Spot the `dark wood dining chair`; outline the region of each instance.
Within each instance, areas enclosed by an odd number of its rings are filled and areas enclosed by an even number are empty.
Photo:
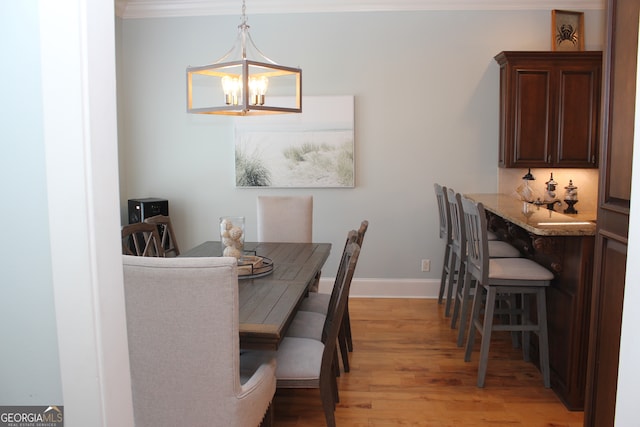
[[[131,255],[149,257],[164,257],[164,250],[161,243],[161,239],[156,225],[142,222],[122,226],[121,232],[122,244],[122,253],[125,255]]]
[[[323,334],[324,330],[324,326],[331,302],[335,289],[332,289],[332,294],[320,293],[311,293],[303,300],[299,309],[288,328],[286,336],[300,338],[311,338],[322,341],[326,338]],[[349,372],[348,347],[344,324],[347,309],[346,306],[342,324],[338,334],[338,344],[342,358],[343,366],[345,372]],[[355,230],[351,230],[348,234],[343,250],[343,257],[350,243],[357,243],[358,238],[358,234]],[[338,364],[336,367],[336,375],[339,376],[340,372]],[[334,288],[338,285],[338,282],[334,282]],[[336,353],[336,363],[337,361],[337,351]]]
[[[345,313],[343,323],[344,338],[345,338],[347,348],[349,352],[353,352],[353,345],[351,327],[349,309],[349,302],[347,299],[347,304],[345,309]],[[362,251],[363,242],[365,235],[368,229],[369,224],[368,220],[363,220],[358,230],[357,243]]]
[[[360,250],[359,246],[354,242],[348,244],[343,253],[339,266],[330,300],[329,307],[323,326],[322,339],[291,337],[285,336],[276,353],[276,368],[277,388],[299,388],[304,389],[319,388],[327,426],[335,427],[335,407],[339,400],[339,396],[335,371],[335,354],[338,335],[341,327],[350,287]],[[242,356],[247,357],[259,357],[260,352],[254,351],[248,351]]]
[[[325,316],[329,307],[330,294],[322,293],[311,293],[302,302],[298,312],[290,328],[289,334],[298,336],[313,337],[318,336],[322,328],[323,316]],[[349,312],[347,300],[342,326],[338,338],[343,368],[346,373],[350,371],[348,352],[353,352],[353,347]],[[365,220],[361,222],[359,230],[349,232],[344,247],[354,240],[358,244],[361,250],[365,235],[368,229],[369,222]]]
[[[158,215],[144,219],[144,222],[156,225],[160,233],[161,243],[166,257],[176,257],[180,255],[180,252],[174,232],[170,217],[165,215]]]

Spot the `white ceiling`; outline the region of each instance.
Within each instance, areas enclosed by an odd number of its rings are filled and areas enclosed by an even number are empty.
[[[604,9],[605,0],[246,0],[246,15],[278,13],[364,12],[387,11],[455,10],[547,10],[558,9],[579,11]],[[147,18],[222,15],[241,15],[242,0],[115,0],[116,15],[122,18]]]

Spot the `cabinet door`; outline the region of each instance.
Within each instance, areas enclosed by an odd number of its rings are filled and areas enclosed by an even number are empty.
[[[505,159],[509,167],[547,167],[549,158],[551,154],[551,133],[553,126],[551,119],[553,116],[551,95],[552,91],[552,72],[550,68],[528,67],[515,67],[513,71],[513,89],[512,98],[513,106],[511,110],[513,127],[510,138],[508,136],[505,155],[511,155]]]
[[[557,144],[553,153],[549,156],[548,161],[552,166],[561,167],[597,167],[598,121],[599,122],[601,65],[597,62],[589,66],[561,66],[557,73],[558,88],[557,93],[558,98],[557,103],[557,136],[554,138]]]

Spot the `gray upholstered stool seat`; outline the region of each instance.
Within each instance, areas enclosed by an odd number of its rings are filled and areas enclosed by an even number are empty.
[[[507,258],[493,259],[489,259],[489,272],[488,276],[489,280],[516,280],[519,282],[510,284],[516,286],[521,285],[525,286],[530,285],[527,281],[549,281],[553,279],[553,273],[539,264],[531,260],[523,258]]]
[[[488,241],[488,246],[489,254],[490,258],[518,258],[522,256],[522,255],[518,249],[512,245],[504,241],[496,240],[494,241]]]

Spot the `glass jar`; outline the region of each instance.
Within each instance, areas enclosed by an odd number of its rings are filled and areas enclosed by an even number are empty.
[[[222,256],[229,257],[234,257],[238,259],[242,258],[244,249],[245,231],[245,217],[239,216],[226,216],[220,218],[220,239],[222,247]]]

